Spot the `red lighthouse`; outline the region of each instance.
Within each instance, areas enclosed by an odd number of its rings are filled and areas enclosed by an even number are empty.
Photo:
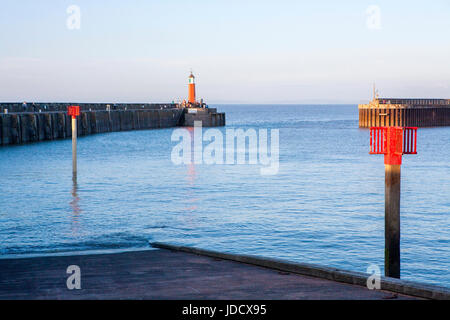
[[[188,85],[189,89],[188,94],[188,102],[193,105],[197,104],[196,103],[196,99],[195,84],[195,78],[191,71],[190,77],[189,75]]]

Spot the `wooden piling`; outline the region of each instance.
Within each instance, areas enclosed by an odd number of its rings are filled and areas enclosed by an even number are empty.
[[[366,116],[365,123],[365,127],[370,127],[370,111],[369,109],[365,109]]]
[[[76,181],[77,177],[77,121],[76,117],[72,117],[72,153],[73,173],[73,181]]]
[[[366,127],[367,115],[367,109],[362,109],[363,111],[363,116],[362,127]]]
[[[385,167],[385,276],[396,278],[400,278],[400,205],[401,173],[401,165],[392,165],[386,164]]]

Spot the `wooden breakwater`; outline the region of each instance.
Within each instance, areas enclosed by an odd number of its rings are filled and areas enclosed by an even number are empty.
[[[180,108],[174,104],[104,104],[76,103],[80,108],[81,112],[77,126],[78,135],[83,136],[98,133],[121,131],[166,128],[181,126],[188,126],[185,115],[189,111],[185,108]],[[31,104],[9,103],[0,103],[0,146],[67,138],[71,137],[71,120],[66,108],[74,103],[36,103]],[[216,112],[214,108],[206,112],[199,112],[198,115],[202,114],[203,126],[225,126],[225,114]],[[192,120],[191,115],[186,118]]]
[[[361,104],[358,106],[359,112],[359,127],[364,128],[383,126],[420,127],[427,127],[450,126],[450,99],[405,99],[383,98],[376,98],[368,104]]]

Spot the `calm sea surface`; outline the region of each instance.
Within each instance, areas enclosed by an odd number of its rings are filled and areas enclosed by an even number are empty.
[[[73,186],[71,175],[71,139],[0,148],[0,258],[61,253],[148,248],[148,241],[158,241],[236,253],[251,254],[319,264],[363,272],[372,264],[378,265],[383,273],[384,245],[384,157],[369,155],[369,131],[358,129],[357,106],[312,105],[308,106],[246,105],[223,105],[218,108],[227,113],[227,127],[280,129],[280,166],[278,175],[264,176],[260,174],[261,165],[174,165],[171,161],[171,150],[177,144],[171,141],[172,129],[124,132],[94,135],[79,138],[78,184]],[[419,129],[418,155],[405,156],[402,171],[401,225],[402,231],[402,278],[422,282],[450,286],[450,128]]]

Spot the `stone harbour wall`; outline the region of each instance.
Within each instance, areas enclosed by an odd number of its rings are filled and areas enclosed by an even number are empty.
[[[203,120],[203,127],[225,125],[225,114],[217,113],[215,109],[201,109],[195,114],[189,114],[186,108],[178,108],[173,104],[73,104],[80,106],[81,112],[77,122],[77,132],[79,137],[91,134],[121,131],[166,128],[181,126],[193,126],[193,120]],[[0,103],[0,146],[67,138],[71,137],[71,119],[67,112],[68,103],[46,103],[33,104],[9,103]]]
[[[171,109],[147,110],[93,111],[82,111],[77,122],[77,128],[78,136],[100,133],[119,131],[164,128],[175,127],[179,125],[179,121],[184,109],[172,108]],[[71,137],[71,119],[66,112],[43,112],[39,113],[30,113],[0,114],[0,145],[7,145],[58,139],[62,139]]]
[[[195,121],[202,121],[202,127],[213,127],[224,126],[226,125],[225,118],[225,113],[217,113],[217,108],[188,108],[185,112],[181,124],[183,126],[193,127]]]

